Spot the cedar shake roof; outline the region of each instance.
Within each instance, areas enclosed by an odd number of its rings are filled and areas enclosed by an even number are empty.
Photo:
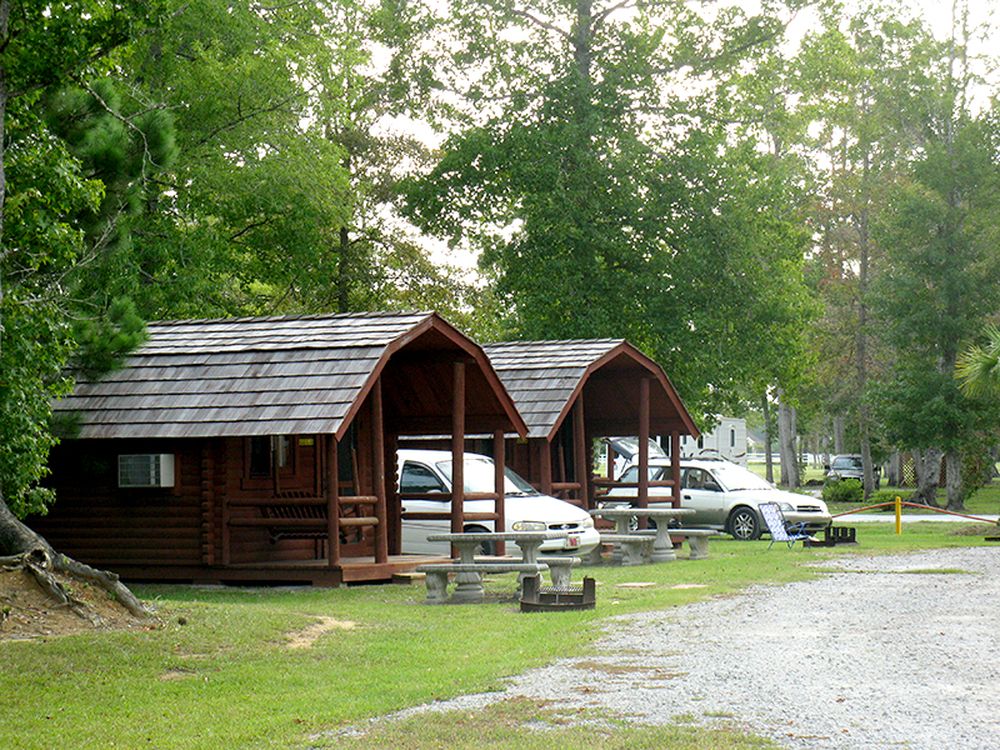
[[[684,434],[699,435],[698,430],[662,368],[655,362],[626,341],[619,339],[510,342],[487,345],[485,351],[528,426],[530,438],[553,439],[577,398],[583,398],[585,385],[592,383],[585,410],[585,418],[606,435],[635,433],[638,429],[638,383],[644,377],[651,378],[651,426],[664,432],[676,430]]]
[[[148,341],[127,359],[124,366],[94,382],[78,382],[74,392],[54,405],[55,412],[76,413],[80,426],[79,438],[173,438],[291,434],[337,434],[340,438],[392,354],[429,334],[416,349],[459,351],[464,360],[478,364],[486,383],[494,392],[488,397],[494,412],[499,411],[507,427],[523,433],[524,425],[479,346],[434,313],[377,313],[158,322],[148,325]]]

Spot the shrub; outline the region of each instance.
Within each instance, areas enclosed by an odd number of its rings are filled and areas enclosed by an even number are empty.
[[[890,502],[894,502],[896,497],[899,496],[902,501],[907,501],[911,493],[897,490],[881,490],[874,493],[869,497],[868,503],[873,504],[877,504]]]
[[[823,489],[822,498],[826,503],[837,502],[860,502],[863,498],[863,490],[861,482],[855,479],[846,479],[841,481],[829,483]]]

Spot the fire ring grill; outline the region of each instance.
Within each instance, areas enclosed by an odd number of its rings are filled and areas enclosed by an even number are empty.
[[[522,583],[522,595],[520,601],[520,608],[522,612],[539,612],[562,611],[594,609],[596,600],[596,589],[595,580],[590,577],[584,577],[582,585],[577,586],[559,587],[542,587],[540,576],[530,576],[525,578]]]

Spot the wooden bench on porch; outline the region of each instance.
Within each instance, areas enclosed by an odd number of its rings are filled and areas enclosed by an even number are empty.
[[[263,499],[241,499],[230,504],[230,507],[248,506],[257,508],[258,514],[254,517],[229,518],[228,523],[230,527],[262,527],[266,529],[272,544],[282,540],[312,540],[315,544],[314,553],[317,560],[327,556],[324,547],[329,540],[330,526],[327,499],[307,496],[295,497],[289,496]],[[364,515],[339,515],[337,520],[342,542],[345,529],[360,529],[366,527],[377,527],[380,523],[378,517],[371,514],[378,503],[377,496],[340,496],[337,501],[340,509],[353,508],[355,513],[362,513],[359,507],[368,510]]]

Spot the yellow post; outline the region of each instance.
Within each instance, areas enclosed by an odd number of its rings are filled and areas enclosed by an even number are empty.
[[[896,534],[899,535],[902,533],[901,507],[901,497],[897,495],[895,498],[895,512]]]

